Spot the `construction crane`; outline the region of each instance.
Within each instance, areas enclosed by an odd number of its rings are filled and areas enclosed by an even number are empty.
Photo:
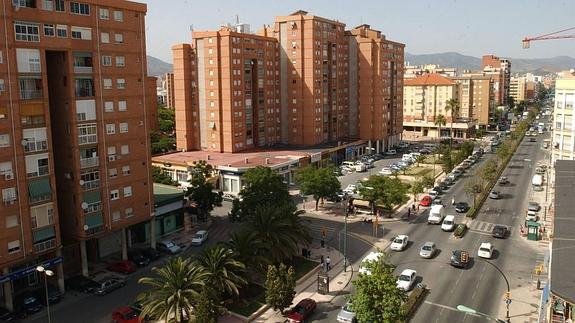
[[[573,28],[570,28],[551,33],[538,36],[534,37],[525,37],[522,41],[524,50],[530,47],[530,42],[533,41],[545,40],[562,39],[575,39],[575,34],[562,35],[558,35],[558,34],[573,30],[575,30],[575,27],[571,27]]]

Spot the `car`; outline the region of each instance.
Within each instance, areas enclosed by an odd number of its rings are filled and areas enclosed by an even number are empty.
[[[461,250],[453,250],[452,253],[450,260],[450,264],[455,267],[461,268],[465,268],[468,264],[470,260],[469,254],[467,251]]]
[[[536,142],[537,141],[536,137],[530,137],[529,140],[529,142]]]
[[[231,193],[225,193],[222,195],[222,199],[225,201],[227,201],[232,202],[236,197],[237,196]]]
[[[438,188],[441,189],[442,193],[444,191],[447,191],[449,188],[449,183],[448,185],[447,181],[442,181],[442,182],[438,184]]]
[[[441,187],[439,186],[437,186],[433,188],[432,191],[437,192],[437,195],[440,195],[443,191]]]
[[[421,247],[419,255],[423,258],[429,259],[433,257],[437,251],[435,243],[433,242],[427,241],[429,242],[425,242],[423,246]]]
[[[541,207],[540,207],[539,203],[531,201],[531,202],[528,203],[528,211],[532,211],[537,212],[539,211]]]
[[[451,177],[448,176],[444,178],[442,183],[444,183],[448,185],[452,185],[453,184],[455,180]]]
[[[25,313],[26,315],[35,313],[39,312],[42,308],[42,304],[34,293],[30,292],[26,292],[16,297],[15,304],[16,312]]]
[[[444,219],[441,225],[441,229],[444,231],[445,231],[449,232],[454,230],[456,225],[455,222],[455,216],[451,215],[447,215]]]
[[[431,206],[436,205],[443,205],[443,201],[442,199],[438,197],[439,198],[435,198],[432,202]]]
[[[128,253],[128,260],[140,267],[144,267],[148,265],[150,263],[150,259],[143,254],[143,253],[138,250],[129,250]]]
[[[177,254],[181,252],[181,248],[172,241],[170,240],[164,240],[157,243],[157,249],[160,251],[171,254]]]
[[[356,185],[352,184],[348,184],[346,188],[342,191],[349,194],[354,194],[357,189]]]
[[[535,171],[535,173],[540,175],[545,174],[546,170],[545,169],[541,167],[537,167]]]
[[[363,258],[361,264],[360,262],[359,273],[361,274],[368,275],[372,274],[370,270],[367,266],[368,263],[378,261],[380,257],[381,257],[385,254],[378,252],[373,251]]]
[[[112,321],[115,323],[140,323],[144,321],[139,317],[139,313],[132,308],[127,306],[124,306],[119,308],[112,312]]]
[[[423,148],[419,150],[419,153],[424,154],[431,154],[431,150],[426,148]]]
[[[137,268],[135,264],[130,261],[125,260],[127,261],[117,261],[111,262],[106,265],[106,269],[115,272],[125,274],[129,274],[135,272]]]
[[[534,211],[528,211],[526,217],[526,221],[532,221],[536,222],[538,219],[537,213]]]
[[[390,156],[397,155],[397,151],[395,149],[391,149],[387,151],[386,150],[385,154]]]
[[[492,235],[493,237],[502,239],[506,238],[506,237],[508,233],[508,229],[506,226],[497,224],[493,227],[492,231]]]
[[[101,296],[105,295],[115,290],[125,286],[125,282],[122,280],[118,278],[109,278],[103,280],[99,282],[99,287],[95,290],[95,294]]]
[[[17,320],[17,315],[13,312],[8,310],[8,309],[0,307],[0,322],[12,322]]]
[[[396,283],[397,283],[397,288],[400,289],[404,289],[402,290],[407,291],[411,290],[416,279],[416,270],[406,269],[401,272]]]
[[[427,195],[433,200],[439,195],[437,191],[432,190],[428,192]]]
[[[433,200],[430,196],[426,195],[420,200],[420,205],[425,207],[429,207],[432,204]]]
[[[149,247],[147,248],[140,249],[137,251],[141,252],[141,254],[150,260],[150,262],[158,259],[161,257],[161,253],[155,249]]]
[[[287,313],[288,323],[302,323],[306,321],[312,314],[315,310],[317,306],[316,301],[310,298],[303,299]]]
[[[457,202],[455,205],[455,211],[458,213],[464,213],[468,211],[469,209],[470,208],[468,203],[466,202]]]
[[[391,175],[393,173],[392,169],[388,167],[386,167],[382,168],[379,172],[379,174],[386,175]]]
[[[496,190],[491,190],[489,194],[489,198],[492,199],[500,199],[500,192]]]
[[[342,307],[338,313],[337,318],[337,322],[344,323],[356,323],[357,321],[355,313],[351,308],[352,301],[347,301]]]
[[[394,251],[403,251],[406,247],[408,243],[408,236],[406,235],[397,235],[393,240],[390,246],[390,249]]]
[[[336,194],[326,197],[326,200],[330,202],[334,202],[335,203],[340,202],[342,201],[342,197],[340,195]]]
[[[411,164],[407,161],[400,161],[399,160],[398,165],[403,168],[406,168]]]
[[[65,284],[67,288],[80,292],[90,294],[94,292],[100,285],[99,283],[93,280],[82,275],[78,275],[66,280]]]
[[[478,250],[478,257],[479,257],[487,259],[491,259],[493,252],[493,248],[492,244],[488,242],[484,242],[483,244],[482,242]]]
[[[192,240],[191,244],[197,246],[199,246],[203,244],[208,238],[208,231],[204,230],[200,230],[196,232],[192,238]]]
[[[498,182],[498,185],[503,186],[504,186],[510,183],[510,182],[507,177],[501,177]]]

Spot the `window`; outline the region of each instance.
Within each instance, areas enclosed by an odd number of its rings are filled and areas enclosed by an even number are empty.
[[[73,39],[91,40],[92,38],[92,30],[93,29],[84,27],[72,26],[71,29],[71,35]]]
[[[55,26],[52,24],[44,24],[44,35],[48,37],[54,37],[55,35]]]
[[[64,0],[55,0],[55,10],[60,12],[64,12],[65,11],[65,7]]]
[[[14,24],[15,32],[15,38],[17,41],[40,42],[39,33],[39,25],[32,23],[19,22]]]
[[[117,33],[113,36],[115,37],[115,42],[118,43],[122,43],[124,42],[123,35],[124,34]]]
[[[15,187],[11,187],[11,188],[2,189],[2,197],[5,204],[10,204],[17,199],[16,194],[16,189]]]
[[[128,197],[132,196],[132,187],[130,186],[128,186],[123,188],[124,197]]]
[[[105,104],[105,112],[113,112],[114,110],[114,102],[112,101],[106,101]]]
[[[110,39],[109,37],[109,33],[106,33],[102,32],[101,35],[101,43],[109,43]]]
[[[110,199],[113,200],[118,200],[119,198],[119,190],[111,190],[110,193]]]
[[[117,88],[120,89],[125,89],[126,87],[125,79],[121,78],[122,79],[117,79]]]
[[[121,212],[116,210],[112,212],[112,220],[115,222],[121,220]]]
[[[57,25],[56,30],[57,28],[57,37],[62,38],[67,38],[67,26],[65,25]]]
[[[123,11],[114,11],[114,20],[117,21],[122,22],[123,20]]]
[[[8,252],[9,254],[13,254],[19,252],[20,250],[20,242],[21,241],[17,240],[8,243]]]
[[[126,218],[133,216],[133,208],[126,208],[125,210],[125,214]]]
[[[130,167],[128,164],[127,166],[123,166],[122,168],[122,172],[123,176],[126,176],[130,174]]]
[[[121,148],[121,153],[122,155],[126,155],[129,154],[129,145],[122,145]]]
[[[4,63],[3,62],[3,53],[0,49],[0,64]]]
[[[109,176],[110,178],[114,178],[117,177],[118,173],[116,168],[110,168],[109,171]]]
[[[16,215],[10,215],[6,217],[6,228],[10,228],[15,227],[19,225],[18,220],[18,216]]]
[[[112,80],[110,79],[106,79],[102,80],[104,81],[104,89],[112,89]]]
[[[127,133],[128,131],[128,123],[126,122],[121,122],[119,125],[119,132],[122,133]]]
[[[100,8],[99,11],[99,15],[100,19],[107,20],[109,19],[109,10],[104,8]]]
[[[4,79],[0,79],[0,95],[1,93],[1,92],[5,91]]]
[[[0,137],[0,148],[7,147],[11,146],[10,145],[10,135],[8,134],[1,134]]]
[[[118,101],[118,110],[121,111],[127,111],[127,101]]]
[[[112,56],[108,55],[103,55],[102,58],[102,65],[105,66],[111,66],[112,64]]]
[[[75,2],[70,2],[70,12],[73,13],[83,15],[90,15],[90,8],[88,4],[79,3]]]
[[[116,66],[119,67],[124,67],[125,65],[125,57],[123,56],[116,56]]]
[[[43,2],[42,9],[48,11],[53,11],[54,7],[54,1],[52,0],[43,0]]]
[[[115,124],[106,124],[106,132],[108,135],[115,134]]]

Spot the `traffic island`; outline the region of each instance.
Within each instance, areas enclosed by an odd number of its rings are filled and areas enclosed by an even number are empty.
[[[428,292],[426,285],[420,285],[413,289],[413,290],[406,301],[401,307],[401,311],[403,314],[404,320],[401,322],[409,322],[412,317],[419,306],[423,301]]]
[[[454,238],[459,239],[460,239],[464,236],[468,229],[466,224],[458,224],[456,228],[453,233]]]

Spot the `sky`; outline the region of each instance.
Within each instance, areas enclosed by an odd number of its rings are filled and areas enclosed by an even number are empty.
[[[521,40],[527,36],[537,36],[574,27],[575,1],[571,0],[406,0],[399,1],[381,0],[306,0],[246,0],[242,1],[224,0],[135,0],[149,5],[146,18],[147,40],[147,54],[172,63],[171,47],[176,44],[191,42],[191,28],[196,31],[219,29],[220,25],[235,22],[237,14],[241,22],[250,24],[253,33],[265,24],[273,24],[275,16],[287,15],[301,9],[314,15],[343,22],[348,29],[365,23],[383,32],[388,39],[404,43],[406,52],[417,54],[453,52],[479,57],[485,54],[493,54],[501,57],[524,58],[548,58],[556,56],[575,56],[575,39],[553,40],[531,42],[531,49],[523,49]],[[565,34],[575,35],[574,29]]]

